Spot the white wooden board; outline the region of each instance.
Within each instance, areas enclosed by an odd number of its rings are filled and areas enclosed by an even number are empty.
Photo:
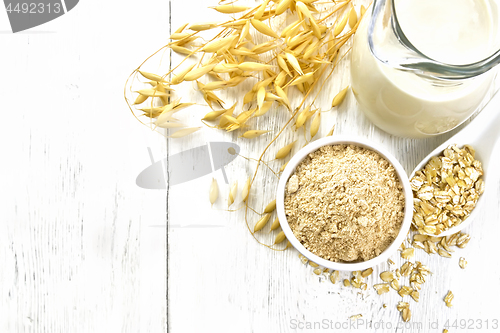
[[[302,265],[295,250],[274,252],[258,244],[246,229],[243,210],[233,213],[224,212],[229,188],[220,171],[165,190],[144,190],[135,185],[135,177],[151,163],[147,148],[151,147],[155,160],[214,141],[236,141],[240,146],[242,155],[255,158],[265,145],[265,140],[247,142],[232,134],[205,129],[183,140],[169,141],[142,126],[132,117],[123,100],[123,85],[129,73],[149,55],[166,43],[170,33],[183,23],[213,20],[214,11],[205,8],[218,3],[198,0],[96,2],[83,1],[65,16],[24,33],[10,34],[6,14],[0,9],[0,42],[4,50],[0,55],[3,120],[0,124],[2,160],[0,167],[0,314],[0,332],[293,332],[297,331],[388,332],[441,332],[445,321],[474,320],[475,332],[480,323],[494,332],[494,321],[500,320],[495,300],[500,296],[500,269],[496,258],[499,253],[497,245],[500,187],[498,175],[490,178],[486,200],[476,220],[468,230],[472,236],[469,246],[446,259],[419,252],[417,257],[434,272],[423,290],[419,304],[411,303],[413,319],[407,328],[397,329],[403,323],[394,305],[401,299],[394,292],[378,297],[372,289],[365,291],[344,288],[312,273],[312,268]],[[358,109],[351,92],[338,110],[323,113],[322,136],[335,124],[335,134],[355,134],[381,143],[399,159],[408,172],[428,153],[456,131],[429,140],[415,140],[393,137],[375,128]],[[261,172],[251,196],[252,206],[260,211],[272,198],[277,179],[271,172]],[[349,84],[348,60],[339,65],[335,80],[317,104],[326,111],[335,92]],[[255,165],[239,157],[225,168],[230,183],[238,181],[240,190],[246,178],[255,170]],[[261,120],[256,127],[272,129],[286,121],[286,113],[277,108],[272,121]],[[220,185],[220,200],[211,208],[208,200],[208,189],[213,176]],[[207,108],[196,106],[182,117],[196,127]],[[442,299],[449,289],[455,293],[454,308],[446,308]],[[290,135],[279,139],[270,149],[269,161],[278,148],[291,139]],[[203,101],[197,92],[186,90],[184,99]],[[381,265],[368,280],[370,286],[387,266]],[[470,262],[466,270],[457,267],[460,255]],[[363,314],[358,326],[352,326],[349,316]],[[321,328],[306,329],[306,324],[321,323]],[[235,96],[222,91],[221,96],[229,101]],[[263,240],[271,242],[274,234],[264,235]],[[249,215],[249,222],[256,221],[257,215]],[[281,163],[270,162],[278,170]],[[450,327],[451,332],[466,331]]]

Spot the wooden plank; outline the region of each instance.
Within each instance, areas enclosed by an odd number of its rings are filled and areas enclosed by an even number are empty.
[[[324,276],[313,275],[311,266],[303,267],[293,249],[282,252],[274,252],[255,242],[245,226],[243,209],[232,213],[226,211],[229,185],[237,180],[240,188],[246,179],[255,169],[255,164],[239,157],[226,168],[230,184],[225,184],[220,172],[172,188],[169,200],[169,212],[171,227],[169,231],[169,314],[171,331],[220,331],[237,330],[241,332],[282,331],[299,331],[307,322],[320,324],[335,329],[339,325],[347,325],[346,332],[361,330],[373,332],[395,331],[398,326],[405,327],[395,306],[401,298],[394,292],[378,297],[372,288],[366,291],[342,287],[340,282],[333,286]],[[473,268],[462,270],[458,267],[458,257],[463,256],[494,274],[498,272],[498,267],[487,262],[483,251],[496,252],[492,240],[499,227],[490,219],[498,214],[498,195],[493,193],[488,199],[478,221],[483,224],[469,227],[473,239],[467,249],[457,251],[451,260],[419,253],[416,259],[428,265],[433,273],[421,294],[420,304],[410,300],[413,317],[412,322],[406,326],[405,332],[442,329],[446,320],[469,318],[482,319],[495,318],[489,296],[472,296]],[[427,140],[406,139],[393,137],[373,126],[358,109],[353,95],[349,93],[345,102],[338,108],[324,114],[320,133],[324,136],[335,123],[335,134],[352,134],[370,139],[383,145],[398,158],[409,174],[421,158],[458,130]],[[193,136],[181,141],[169,141],[169,150],[180,151],[191,148],[212,140],[235,141],[241,148],[241,155],[257,159],[270,138],[248,141],[214,130],[204,129]],[[172,2],[172,24],[174,29],[184,23],[215,21],[221,16],[206,7],[212,4],[197,0]],[[259,211],[272,199],[278,179],[263,166],[252,192],[251,205]],[[348,56],[339,66],[335,79],[326,86],[324,94],[315,102],[321,110],[329,110],[332,97],[341,89],[350,83]],[[273,116],[253,123],[257,129],[277,129],[287,121],[289,115],[282,109],[272,109]],[[292,141],[292,133],[279,138],[265,158],[273,168],[279,169],[281,163],[271,161],[278,148]],[[211,210],[207,194],[212,176],[219,181],[221,197]],[[449,288],[456,293],[456,305],[451,309],[446,308],[442,299]],[[219,94],[232,102],[241,98],[250,85],[230,93],[224,91]],[[185,90],[181,89],[180,95],[203,104],[203,100],[188,86]],[[198,119],[207,112],[206,108],[184,118],[188,123],[198,126]],[[370,286],[379,279],[378,274],[389,267],[381,264],[367,281]],[[275,234],[265,229],[258,238],[269,244],[273,241]],[[499,295],[499,287],[489,284],[480,288],[489,295]],[[358,328],[352,328],[349,317],[358,314],[363,314]],[[259,216],[250,213],[249,221],[251,228]],[[491,182],[491,186],[498,192],[498,179]],[[402,262],[396,253],[392,258],[399,266]],[[342,272],[340,278],[349,278],[350,274]],[[203,227],[204,223],[211,225],[215,224],[221,227]],[[249,6],[254,6],[256,2],[248,1]],[[198,225],[187,227],[191,222]]]
[[[9,46],[9,51],[1,54],[3,78],[0,84],[5,118],[0,124],[2,140],[1,188],[0,259],[2,266],[0,273],[0,331],[6,332],[160,332],[166,328],[166,249],[165,230],[151,225],[165,225],[166,192],[156,192],[136,187],[135,178],[150,162],[147,150],[149,144],[157,157],[165,156],[164,140],[138,125],[127,109],[122,96],[122,90],[126,77],[153,48],[163,43],[161,35],[168,36],[168,3],[115,1],[100,4],[98,8],[81,3],[65,16],[22,34],[0,34],[1,44]],[[151,21],[159,32],[152,35]]]

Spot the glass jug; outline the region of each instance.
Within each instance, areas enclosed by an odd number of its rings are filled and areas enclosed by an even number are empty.
[[[498,17],[498,8],[495,0],[374,0],[373,6],[369,8],[359,26],[354,39],[351,60],[352,89],[362,111],[380,128],[391,134],[406,137],[423,138],[443,133],[455,128],[472,115],[490,88],[495,71],[491,70],[500,60],[500,51]]]

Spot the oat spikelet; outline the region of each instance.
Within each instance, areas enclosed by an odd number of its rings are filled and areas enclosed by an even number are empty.
[[[210,7],[221,13],[228,14],[238,13],[241,12],[245,11],[250,8],[249,7],[233,5],[219,5],[221,6],[211,7]]]
[[[250,191],[251,183],[251,177],[249,177],[246,182],[242,190],[242,194],[241,192],[242,197],[242,201],[245,202],[247,201]]]
[[[250,131],[246,131],[242,136],[243,138],[252,139],[257,137],[263,134],[270,132],[271,131],[265,130],[248,130]]]
[[[280,228],[280,225],[278,217],[276,217],[271,226],[270,230],[272,231],[278,228],[279,226]]]
[[[349,87],[348,85],[347,87],[340,91],[333,99],[332,103],[332,107],[335,107],[341,104],[345,98]]]
[[[186,136],[195,132],[202,128],[200,127],[194,127],[190,128],[187,128],[179,130],[167,137],[174,138],[180,138]]]
[[[230,189],[228,199],[228,207],[232,205],[234,202],[237,194],[237,190],[238,186],[237,182],[238,181],[234,182]]]
[[[218,186],[217,182],[215,178],[213,178],[211,184],[209,192],[209,199],[212,206],[216,201],[218,197],[219,193]]]
[[[162,77],[156,74],[151,73],[142,71],[139,70],[138,72],[144,77],[148,79],[153,81],[162,82],[164,81]]]
[[[290,64],[300,75],[304,75],[303,71],[302,70],[296,57],[292,54],[288,52],[286,52],[285,55],[287,59]]]
[[[277,7],[276,7],[275,11],[276,15],[280,15],[286,11],[290,6],[293,0],[281,0]]]
[[[254,14],[254,18],[258,20],[260,20],[262,17],[268,4],[270,0],[265,0],[259,7],[259,8]]]
[[[299,1],[297,1],[296,4],[296,8],[306,17],[310,20],[314,20],[313,19],[312,15],[307,7],[303,2]]]
[[[298,77],[291,82],[290,81],[290,85],[297,85],[309,82],[313,79],[314,74],[315,73],[311,72]]]
[[[191,36],[191,34],[189,33],[175,33],[174,31],[174,33],[170,35],[170,39],[175,40],[181,40]]]
[[[188,23],[186,23],[182,25],[174,32],[177,33],[181,33],[188,25]]]
[[[238,69],[245,71],[262,71],[264,70],[273,68],[274,66],[269,65],[255,62],[244,62],[238,65],[237,64]]]
[[[191,81],[196,80],[200,78],[204,75],[211,71],[215,66],[215,64],[209,64],[190,71],[190,72],[185,75],[184,78],[185,81]]]
[[[318,111],[317,114],[313,120],[310,127],[310,133],[312,139],[317,133],[318,132],[321,120],[321,112]]]
[[[297,116],[296,124],[295,124],[297,129],[303,126],[306,121],[313,115],[315,111],[311,110],[310,111],[310,106],[308,106],[299,114],[298,118]]]
[[[291,108],[289,100],[286,94],[282,88],[276,85],[275,88],[277,94],[282,100],[286,107],[290,110],[291,110]]]
[[[184,124],[176,122],[170,121],[166,121],[168,122],[165,122],[157,124],[158,127],[163,128],[178,128],[187,127]]]
[[[220,116],[226,112],[226,110],[221,110],[217,111],[212,111],[206,114],[202,120],[208,121],[212,121],[217,119]]]
[[[284,70],[282,71],[281,71],[275,79],[274,84],[275,82],[275,86],[277,86],[281,87],[285,85],[287,80],[287,74]]]
[[[229,45],[238,37],[235,35],[224,38],[218,39],[217,39],[213,41],[206,44],[201,50],[208,53],[213,53],[229,47]]]
[[[192,66],[187,67],[172,78],[172,82],[171,83],[172,85],[176,85],[180,83],[184,80],[185,75],[192,70],[196,65],[197,64],[190,65]]]
[[[160,82],[159,82],[155,85],[155,89],[159,92],[163,94],[159,97],[163,103],[165,105],[169,103],[168,99],[169,93],[167,93],[167,89],[169,91],[174,90],[168,86],[165,85]]]
[[[339,35],[344,29],[348,20],[349,14],[350,13],[346,13],[339,23],[335,26],[334,31],[334,35],[335,37]]]
[[[264,212],[265,213],[270,213],[274,211],[276,207],[276,199],[272,201],[268,203],[269,204],[265,207]]]
[[[238,70],[238,65],[236,64],[217,64],[212,70],[213,72],[220,73],[228,73],[233,72]]]
[[[175,52],[184,55],[191,55],[193,52],[189,49],[188,48],[176,45],[171,45],[170,48]]]
[[[291,72],[290,71],[286,62],[281,54],[278,54],[277,57],[277,61],[280,68],[286,73],[290,76],[292,76]]]
[[[265,35],[276,38],[280,38],[279,37],[269,26],[264,23],[260,21],[255,19],[251,19],[250,21],[253,27],[258,31]]]
[[[260,110],[263,107],[264,101],[266,97],[266,93],[265,86],[264,88],[263,86],[259,88],[257,94],[257,103]]]
[[[270,218],[271,214],[269,213],[265,215],[255,224],[254,228],[254,232],[256,232],[260,230],[266,225]]]
[[[148,96],[139,94],[134,102],[134,105],[140,104],[144,102],[149,98]]]
[[[189,26],[189,29],[195,31],[203,31],[215,28],[218,25],[215,23],[196,23]]]
[[[260,108],[255,112],[254,116],[257,117],[262,116],[268,112],[271,107],[273,103],[274,102],[264,102],[261,108]]]
[[[282,231],[276,236],[274,244],[278,244],[282,242],[286,239],[286,237],[283,231]]]
[[[202,120],[208,121],[212,121],[217,119],[219,117],[224,114],[228,115],[232,115],[234,111],[237,104],[236,102],[234,105],[229,108],[216,111],[212,111],[206,114]]]
[[[165,92],[157,91],[158,90],[147,88],[149,89],[142,89],[136,92],[139,93],[141,95],[148,97],[166,97],[169,95]]]
[[[281,159],[285,158],[289,154],[293,147],[296,141],[293,141],[293,142],[281,148],[277,153],[275,158],[277,159]]]
[[[354,7],[351,7],[350,11],[349,12],[349,18],[348,23],[349,21],[349,25],[352,29],[356,24],[358,20],[357,15],[357,14]]]
[[[327,136],[329,136],[333,135],[333,134],[335,127],[335,123],[327,134]]]

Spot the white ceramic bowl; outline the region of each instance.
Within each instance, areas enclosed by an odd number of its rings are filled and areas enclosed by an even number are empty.
[[[277,212],[281,227],[290,243],[303,255],[308,259],[324,267],[331,269],[345,271],[350,271],[363,270],[376,265],[388,259],[392,254],[396,252],[400,245],[404,240],[410,228],[413,212],[413,195],[407,175],[400,163],[388,152],[383,148],[365,139],[351,136],[330,136],[315,141],[309,144],[297,152],[288,163],[281,176],[279,181],[276,200]],[[285,188],[288,180],[302,160],[309,154],[325,145],[350,144],[366,148],[376,152],[382,156],[392,164],[396,171],[403,188],[405,199],[404,219],[397,237],[388,248],[387,248],[378,256],[367,261],[351,263],[335,262],[324,259],[312,253],[303,246],[294,235],[288,223],[285,212],[284,207]]]

